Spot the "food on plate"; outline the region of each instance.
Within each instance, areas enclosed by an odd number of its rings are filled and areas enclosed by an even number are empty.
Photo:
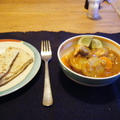
[[[64,55],[62,58],[63,63],[69,68],[78,73],[86,76],[99,78],[102,77],[108,77],[120,72],[120,56],[114,51],[110,48],[106,47],[102,42],[102,41],[97,38],[94,38],[94,36],[83,36],[85,37],[81,37],[78,41],[77,44],[73,46],[74,48],[74,50],[68,54]]]
[[[8,72],[12,64],[17,56],[19,52],[17,50],[11,49],[6,49],[4,53],[2,54],[0,54],[0,79]]]
[[[12,64],[9,68],[8,72],[1,78],[0,79],[0,86],[6,84],[7,83],[16,77],[26,69],[33,61],[33,57],[28,53],[22,49],[13,47],[8,47],[6,51],[9,51],[10,54],[13,54],[10,52],[15,51],[18,53],[18,54],[14,60],[13,59]],[[1,57],[0,59],[1,61]]]

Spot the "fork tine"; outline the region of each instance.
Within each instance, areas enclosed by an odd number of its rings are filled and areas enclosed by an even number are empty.
[[[45,41],[41,41],[41,51],[44,52],[45,51],[46,52],[51,51],[51,47],[50,42],[49,40],[43,40]]]
[[[46,41],[43,41],[43,51],[47,52],[45,51],[47,51],[46,46]]]
[[[43,41],[41,41],[41,51],[43,51]]]
[[[48,48],[50,52],[51,50],[51,48],[50,41],[48,41]]]
[[[46,51],[49,51],[48,46],[48,40],[46,40]]]
[[[46,51],[46,43],[47,42],[43,41],[43,51]]]

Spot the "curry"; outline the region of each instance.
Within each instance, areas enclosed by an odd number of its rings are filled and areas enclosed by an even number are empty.
[[[78,40],[77,44],[73,46],[74,48],[74,50],[68,54],[63,56],[62,59],[62,60],[64,64],[65,65],[72,70],[78,73],[86,76],[99,78],[104,77],[108,77],[116,74],[120,72],[120,56],[114,51],[110,48],[107,47],[103,45],[102,41],[97,39],[93,37],[83,37]]]

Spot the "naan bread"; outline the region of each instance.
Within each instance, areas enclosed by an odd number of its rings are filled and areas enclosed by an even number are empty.
[[[17,51],[19,50],[10,49],[6,49],[4,53],[2,54],[0,54],[0,79],[5,75],[6,75],[10,68],[11,68],[12,64],[17,56],[19,52]]]
[[[0,86],[5,84],[10,81],[16,77],[26,69],[33,61],[33,57],[30,55],[25,51],[19,48],[10,47],[7,49],[14,50],[15,50],[19,52],[19,53],[13,63],[9,71],[4,77],[0,79]]]

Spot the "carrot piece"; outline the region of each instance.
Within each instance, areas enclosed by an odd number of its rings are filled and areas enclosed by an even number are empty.
[[[112,61],[108,58],[104,56],[99,58],[102,60],[102,64],[105,65],[105,69],[108,70],[110,70],[112,67]]]
[[[68,60],[68,56],[63,56],[65,57],[61,57],[63,58],[61,59],[65,66],[66,65],[68,67],[70,67]]]

